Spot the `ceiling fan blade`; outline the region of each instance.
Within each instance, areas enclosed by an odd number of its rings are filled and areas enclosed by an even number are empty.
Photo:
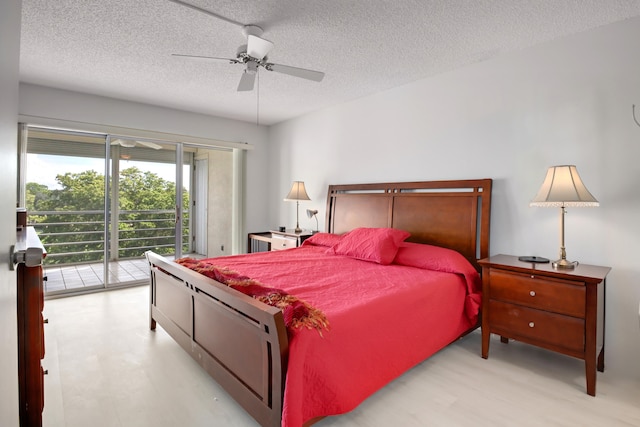
[[[158,150],[162,148],[162,146],[158,144],[152,142],[144,141],[136,141],[136,143],[149,148],[156,150]]]
[[[254,87],[256,73],[251,71],[245,70],[242,75],[238,86],[237,91],[252,91]]]
[[[241,63],[237,59],[231,58],[212,57],[208,56],[191,55],[181,54],[171,54],[172,56],[201,60],[199,59],[212,60],[220,60],[227,61],[231,63]]]
[[[172,2],[203,13],[207,14],[216,18],[238,26],[244,26],[244,24],[223,16],[210,11],[180,0],[168,0]]]
[[[113,140],[110,145],[119,145],[126,148],[131,148],[135,147],[136,143],[135,141],[130,140],[126,140],[118,138],[118,139]]]
[[[248,55],[261,61],[271,50],[275,46],[272,42],[253,35],[247,35],[247,55]]]
[[[323,79],[325,74],[322,72],[310,70],[289,66],[277,64],[267,64],[265,67],[267,70],[281,73],[310,80],[314,81],[319,82]]]
[[[158,144],[152,142],[146,141],[137,141],[119,138],[112,141],[110,145],[119,145],[125,148],[133,148],[137,146],[137,145],[141,145],[151,149],[158,150],[162,148],[162,146]]]

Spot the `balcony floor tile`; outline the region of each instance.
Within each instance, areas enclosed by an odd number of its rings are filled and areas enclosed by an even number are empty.
[[[83,288],[93,288],[104,285],[103,278],[104,266],[101,262],[94,264],[84,264],[76,265],[44,267],[44,275],[48,278],[44,283],[46,295],[65,293],[69,291],[77,291]],[[146,259],[142,258],[133,260],[115,261],[109,263],[109,277],[110,285],[121,285],[131,282],[147,280],[149,276],[148,269],[148,265]]]
[[[72,294],[87,289],[95,289],[104,286],[104,263],[93,263],[91,264],[84,264],[61,266],[44,266],[44,274],[48,279],[44,282],[45,296]],[[145,258],[114,261],[109,262],[109,283],[106,287],[120,286],[147,282],[149,278],[149,267]],[[194,254],[189,254],[190,257],[202,258],[202,255]]]

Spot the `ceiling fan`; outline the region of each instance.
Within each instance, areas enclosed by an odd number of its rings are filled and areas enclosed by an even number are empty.
[[[226,61],[232,64],[241,64],[245,67],[237,89],[239,91],[249,91],[253,90],[257,73],[259,68],[289,75],[318,82],[324,78],[324,73],[316,71],[269,62],[266,55],[273,49],[274,45],[271,41],[261,38],[263,29],[255,25],[242,25],[242,31],[248,42],[237,49],[236,58],[227,58],[180,54],[172,54],[172,56],[189,58]],[[239,23],[227,19],[221,16],[179,0],[170,0],[170,1],[213,16],[215,17],[237,25]]]
[[[126,148],[133,148],[139,145],[156,150],[162,149],[162,146],[158,144],[152,142],[146,141],[138,141],[134,140],[122,139],[119,138],[112,141],[110,145],[119,145]]]

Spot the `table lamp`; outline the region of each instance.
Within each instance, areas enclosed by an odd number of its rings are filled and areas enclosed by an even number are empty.
[[[303,181],[294,181],[291,188],[284,201],[296,201],[296,227],[294,231],[299,234],[302,230],[299,226],[299,200],[309,201],[310,199],[306,191],[305,186]]]
[[[319,231],[318,218],[317,219],[318,210],[307,209],[306,211],[308,218],[310,218],[315,217],[316,221],[316,232],[318,232]]]
[[[560,227],[561,231],[560,248],[560,259],[552,263],[552,266],[557,269],[573,269],[578,263],[567,261],[566,256],[564,237],[564,219],[566,212],[565,207],[592,207],[599,206],[599,202],[590,193],[583,183],[578,173],[576,166],[572,165],[560,165],[550,167],[547,172],[545,179],[540,189],[534,199],[530,202],[530,206],[541,207],[561,207]]]

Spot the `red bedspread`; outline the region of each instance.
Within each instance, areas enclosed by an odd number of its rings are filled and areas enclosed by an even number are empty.
[[[450,343],[475,323],[479,304],[480,279],[468,263],[457,273],[446,272],[457,269],[458,259],[453,262],[425,259],[417,264],[442,271],[393,264],[383,265],[333,254],[322,246],[305,245],[295,249],[218,258],[212,260],[216,265],[226,267],[250,277],[266,286],[280,289],[305,301],[324,312],[331,327],[321,335],[314,329],[293,328],[289,330],[289,353],[282,423],[283,427],[298,427],[311,418],[349,412],[370,395],[401,374]],[[407,256],[409,265],[416,264]]]

